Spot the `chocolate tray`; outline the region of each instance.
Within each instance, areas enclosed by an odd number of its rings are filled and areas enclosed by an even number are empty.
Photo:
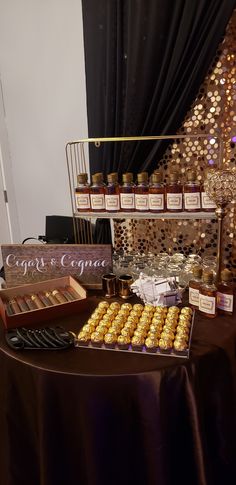
[[[193,311],[189,336],[189,344],[188,348],[184,351],[177,351],[173,349],[169,350],[162,350],[158,347],[156,351],[150,351],[146,349],[144,344],[138,351],[135,347],[134,349],[130,343],[128,349],[123,349],[119,348],[117,344],[113,347],[111,347],[105,344],[92,344],[91,342],[83,344],[81,342],[75,341],[75,348],[84,348],[92,350],[101,350],[125,353],[134,353],[142,355],[149,355],[165,357],[186,358],[188,359],[190,355],[192,336],[194,322],[195,314],[195,309]]]

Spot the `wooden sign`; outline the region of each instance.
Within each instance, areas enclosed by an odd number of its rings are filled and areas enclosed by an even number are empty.
[[[103,274],[108,273],[112,271],[112,245],[84,245],[74,244],[66,245],[62,244],[54,245],[49,244],[25,245],[12,244],[10,245],[2,245],[1,247],[7,287],[15,287],[24,284],[37,282],[70,275],[77,279],[83,285],[88,288],[101,288],[101,278]]]

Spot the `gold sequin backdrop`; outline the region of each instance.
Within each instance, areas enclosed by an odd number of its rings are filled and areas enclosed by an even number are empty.
[[[229,168],[236,165],[236,62],[236,9],[228,24],[223,42],[219,46],[216,56],[193,104],[190,109],[178,134],[185,135],[194,134],[219,135],[223,139],[224,145],[223,164]],[[203,255],[216,255],[217,225],[215,220],[184,220],[180,221],[168,220],[120,220],[114,222],[114,233],[115,249],[133,250],[143,252],[149,251],[156,253],[163,251],[171,252],[178,251],[187,254],[194,252]],[[194,141],[188,138],[175,140],[168,148],[159,164],[158,168],[167,180],[169,167],[178,166],[183,178],[187,167],[192,166],[196,169],[199,181],[203,178],[203,171],[210,159],[215,163],[219,154],[217,143],[210,146],[206,136],[204,142],[200,139]],[[235,205],[231,204],[224,222],[223,245],[223,265],[233,268],[236,276],[236,242],[235,238],[236,220]]]

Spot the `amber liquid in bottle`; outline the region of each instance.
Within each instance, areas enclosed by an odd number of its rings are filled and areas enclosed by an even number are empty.
[[[166,207],[167,211],[172,212],[181,212],[183,209],[183,189],[182,184],[179,183],[178,178],[178,172],[173,172],[171,173],[170,174],[170,182],[167,184],[166,189]]]
[[[164,212],[165,208],[165,187],[163,183],[162,182],[162,174],[159,172],[154,172],[151,177],[151,183],[149,187],[149,208],[150,212],[158,213],[160,212]]]
[[[131,212],[135,211],[135,197],[134,193],[135,187],[133,183],[133,174],[131,173],[126,173],[122,175],[122,184],[120,187],[120,205],[121,211],[126,212]]]
[[[142,172],[137,175],[137,184],[135,188],[135,210],[141,212],[145,212],[149,210],[149,191],[148,176],[147,172]]]
[[[215,318],[217,315],[217,289],[213,282],[213,273],[211,271],[203,273],[203,283],[200,288],[199,293],[199,309],[201,313],[205,316],[209,318]]]
[[[198,181],[196,179],[196,172],[193,170],[188,170],[187,175],[187,181],[184,185],[184,207],[185,211],[191,212],[200,211],[201,207],[200,189],[200,185]]]
[[[106,211],[111,212],[116,212],[120,210],[120,194],[118,180],[118,174],[116,173],[110,173],[112,174],[108,174],[107,179],[108,183],[106,187],[105,188],[105,207]]]
[[[75,190],[76,205],[77,211],[81,212],[85,211],[89,211],[91,210],[90,197],[90,188],[87,182],[88,178],[87,174],[86,173],[82,173],[77,176],[77,178],[78,184]]]
[[[233,315],[235,304],[235,287],[233,282],[232,281],[232,273],[229,269],[225,269],[221,271],[221,280],[218,285],[217,292],[217,306],[219,313],[225,314],[228,315]]]
[[[199,291],[200,287],[202,284],[202,269],[201,267],[196,265],[193,269],[193,277],[194,278],[189,281],[189,303],[191,307],[198,309],[199,307]]]
[[[93,175],[92,176],[92,184],[90,188],[90,192],[91,208],[92,212],[104,212],[105,210],[105,187],[103,181],[102,175],[101,173],[97,173]]]

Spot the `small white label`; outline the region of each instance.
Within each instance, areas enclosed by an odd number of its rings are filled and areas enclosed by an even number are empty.
[[[233,303],[234,297],[235,296],[226,294],[219,292],[217,292],[217,306],[218,308],[227,312],[233,312]]]
[[[89,194],[76,194],[76,206],[78,210],[86,210],[90,209],[90,199]]]
[[[164,194],[149,194],[149,209],[152,210],[163,210],[164,208]]]
[[[149,195],[147,194],[135,194],[135,208],[138,210],[145,210],[145,211],[149,209]]]
[[[216,208],[216,204],[214,202],[206,193],[207,192],[202,192],[201,195],[201,204],[203,209],[214,209]]]
[[[104,210],[105,208],[105,199],[104,194],[90,194],[91,202],[91,208],[94,210]]]
[[[194,288],[189,287],[189,303],[193,305],[198,307],[199,305],[199,290]]]
[[[199,296],[199,310],[205,313],[211,314],[215,314],[216,304],[216,297],[207,296],[200,293]]]
[[[125,209],[134,210],[135,206],[134,194],[132,192],[131,194],[121,193],[120,195],[120,199],[121,209]]]
[[[184,203],[185,209],[192,210],[200,209],[200,192],[196,192],[194,193],[184,193]]]
[[[119,195],[107,195],[106,193],[105,198],[105,207],[107,211],[111,210],[114,211],[118,211],[120,208],[119,199]]]
[[[167,209],[180,210],[182,210],[183,198],[182,193],[167,193]]]

